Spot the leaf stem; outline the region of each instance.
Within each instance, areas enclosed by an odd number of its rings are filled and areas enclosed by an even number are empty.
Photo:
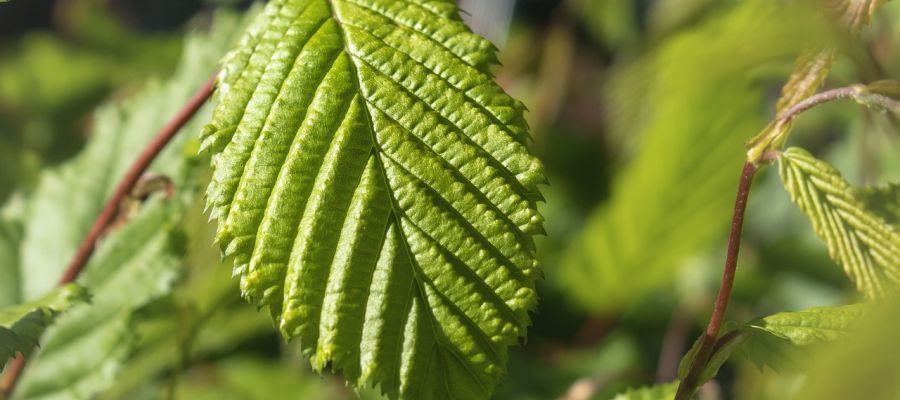
[[[213,93],[217,74],[214,74],[192,97],[182,108],[156,135],[140,154],[118,185],[113,195],[108,201],[87,235],[80,245],[75,255],[59,280],[57,285],[61,286],[75,281],[86,265],[94,251],[96,244],[101,236],[116,219],[120,204],[129,194],[152,163],[171,140],[208,100]],[[10,365],[0,384],[0,394],[8,394],[12,392],[25,365],[25,358],[20,355]]]
[[[732,221],[722,282],[715,303],[713,313],[700,344],[699,349],[686,376],[679,385],[675,400],[688,400],[696,390],[698,383],[699,376],[709,360],[724,319],[734,282],[744,217],[748,198],[753,178],[758,168],[753,162],[747,161],[743,167],[737,192]]]

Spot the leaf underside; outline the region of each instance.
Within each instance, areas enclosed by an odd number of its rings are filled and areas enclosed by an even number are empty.
[[[209,213],[219,221],[217,241],[234,262],[244,296],[259,306],[268,308],[286,339],[296,338],[316,369],[341,369],[351,385],[378,385],[392,398],[487,398],[505,370],[506,348],[523,336],[536,300],[534,281],[539,275],[531,236],[542,232],[542,219],[535,208],[541,197],[537,186],[545,181],[541,164],[526,148],[528,137],[523,105],[509,97],[493,80],[488,69],[496,62],[495,47],[466,28],[452,1],[338,0],[278,0],[270,2],[239,45],[224,61],[218,89],[219,104],[203,134],[202,147],[213,154],[214,175],[208,190]]]
[[[168,295],[182,272],[184,252],[183,222],[184,210],[195,203],[201,190],[202,163],[195,154],[198,142],[195,137],[179,134],[156,159],[149,171],[170,178],[177,190],[171,198],[155,192],[133,213],[127,212],[106,232],[77,281],[92,294],[92,304],[75,307],[56,319],[42,337],[41,350],[31,358],[10,399],[94,399],[121,381],[123,368],[133,366],[142,339],[135,327],[145,306]],[[221,55],[234,45],[245,26],[238,17],[229,13],[216,13],[209,31],[190,34],[185,39],[181,60],[171,77],[163,81],[150,80],[143,89],[127,99],[107,103],[96,112],[90,138],[81,154],[57,168],[43,172],[36,190],[29,197],[19,248],[12,260],[13,269],[22,272],[22,293],[29,296],[48,282],[48,277],[60,275],[67,262],[134,158],[167,121],[215,71]],[[204,107],[195,118],[184,127],[184,131],[199,131],[212,108]]]
[[[94,294],[91,304],[74,308],[61,316],[43,337],[41,351],[35,359],[30,361],[12,399],[40,399],[93,398],[114,382],[122,364],[131,353],[136,337],[129,325],[132,312],[168,291],[177,277],[179,262],[178,244],[173,236],[173,226],[177,217],[177,206],[154,198],[141,211],[137,217],[119,230],[111,233],[100,245],[79,279]]]
[[[815,232],[826,243],[830,257],[839,263],[860,291],[870,298],[881,297],[893,290],[900,279],[900,233],[883,219],[865,207],[864,203],[854,195],[854,190],[838,171],[823,161],[819,160],[800,148],[790,148],[784,152],[780,160],[780,172],[784,185],[792,199],[811,221]]]

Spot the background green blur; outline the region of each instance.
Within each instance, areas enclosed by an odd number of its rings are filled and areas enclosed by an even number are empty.
[[[539,285],[541,302],[524,346],[511,350],[508,375],[494,397],[501,399],[606,399],[629,387],[674,380],[678,360],[706,323],[720,277],[731,207],[743,157],[743,142],[762,129],[771,118],[780,89],[802,49],[829,43],[840,49],[826,88],[900,77],[900,4],[887,3],[857,39],[842,33],[804,3],[716,0],[470,0],[461,2],[471,26],[497,44],[502,64],[495,71],[499,83],[528,106],[534,151],[544,160],[552,183],[544,188],[547,237],[538,240],[546,278]],[[93,111],[102,103],[127,99],[142,89],[149,78],[165,79],[176,69],[185,33],[207,31],[218,8],[246,9],[250,2],[221,0],[16,0],[0,5],[0,204],[27,194],[39,184],[41,172],[64,164],[83,149],[95,121]],[[238,290],[227,281],[230,270],[204,242],[188,264],[210,267],[180,283],[191,287],[191,279],[223,281],[224,294],[218,341],[199,352],[190,347],[209,339],[173,340],[170,351],[180,354],[169,361],[147,362],[149,354],[137,354],[107,398],[252,399],[355,399],[338,375],[315,376],[293,345],[283,345],[268,319],[238,299]],[[780,311],[849,303],[859,299],[850,283],[813,234],[809,223],[788,199],[772,167],[757,177],[748,213],[746,231],[729,319],[743,321]],[[896,117],[874,113],[848,102],[827,105],[800,117],[791,141],[836,165],[855,185],[900,180],[900,126]],[[803,384],[800,374],[761,369],[737,356],[703,392],[703,398],[783,399]],[[209,235],[204,219],[195,211],[196,233]],[[375,391],[363,391],[362,398],[377,398]],[[203,332],[203,320],[189,330]]]

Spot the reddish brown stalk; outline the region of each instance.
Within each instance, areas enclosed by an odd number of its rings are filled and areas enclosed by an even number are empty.
[[[59,280],[57,285],[61,286],[74,281],[84,268],[94,251],[97,241],[116,219],[120,205],[129,194],[152,163],[169,142],[206,102],[211,96],[214,90],[216,74],[203,87],[198,90],[173,119],[166,124],[142,152],[118,185],[115,191],[96,220],[88,234],[80,245],[75,255]],[[9,366],[0,383],[0,393],[11,393],[25,365],[25,358],[19,355]]]
[[[175,117],[164,126],[138,157],[118,186],[112,197],[108,202],[86,237],[79,247],[75,256],[60,279],[57,285],[63,285],[74,281],[80,273],[93,253],[97,241],[111,223],[115,220],[119,206],[159,154],[177,133],[195,114],[211,96],[214,89],[215,77],[214,75],[189,101],[178,113]]]
[[[685,378],[680,382],[676,395],[675,400],[688,400],[697,389],[699,376],[709,360],[718,335],[724,320],[734,281],[741,238],[743,222],[748,198],[753,178],[758,168],[753,163],[748,161],[744,164],[738,188],[734,209],[722,282],[716,300],[712,316],[700,344],[698,351]]]
[[[860,84],[851,86],[833,89],[821,92],[811,96],[803,100],[781,113],[777,118],[777,123],[781,125],[789,124],[797,116],[810,109],[822,104],[837,100],[843,99],[854,98],[859,96],[866,91],[865,87]]]

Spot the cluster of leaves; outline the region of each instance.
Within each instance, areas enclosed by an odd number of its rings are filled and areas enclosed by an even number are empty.
[[[895,185],[871,189],[855,190],[835,168],[798,146],[782,151],[796,113],[809,108],[800,105],[823,84],[834,58],[834,49],[827,48],[822,50],[808,51],[800,56],[777,104],[776,112],[778,116],[763,132],[748,142],[748,161],[762,166],[777,160],[782,181],[793,202],[808,216],[815,232],[825,243],[832,259],[842,266],[859,291],[868,297],[877,299],[891,296],[896,290],[900,277],[896,274],[900,265],[900,234],[893,223],[898,215],[890,210],[900,192],[890,192]],[[739,349],[759,366],[770,364],[777,370],[794,348],[845,338],[851,329],[859,324],[865,308],[861,304],[852,306],[816,308],[801,312],[777,314],[742,325],[730,324],[717,338],[713,352],[707,361],[698,357],[704,338],[699,339],[681,361],[678,378],[684,380],[691,370],[700,369],[698,385],[713,379],[735,349]],[[896,93],[893,82],[876,82],[866,86],[858,85],[846,89],[847,96],[865,106],[892,111],[900,110],[893,97]],[[878,2],[850,2],[833,8],[852,32],[858,31],[878,6]],[[871,203],[875,197],[882,202]],[[670,395],[663,393],[661,399]]]

